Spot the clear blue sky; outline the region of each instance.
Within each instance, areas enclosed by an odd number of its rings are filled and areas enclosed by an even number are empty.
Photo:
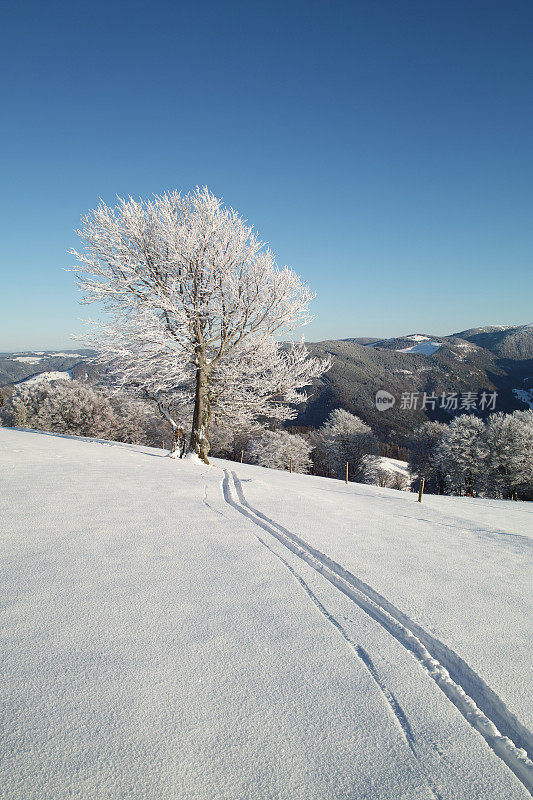
[[[88,310],[79,306],[73,276],[64,272],[79,216],[102,198],[111,203],[116,195],[145,196],[175,187],[185,190],[205,184],[248,218],[271,244],[281,263],[291,264],[316,289],[315,322],[305,331],[308,340],[366,335],[382,337],[417,331],[439,334],[487,323],[533,322],[532,290],[533,2],[375,0],[344,2],[178,2],[22,2],[2,5],[0,29],[1,123],[0,127],[1,209],[0,351],[65,347]]]

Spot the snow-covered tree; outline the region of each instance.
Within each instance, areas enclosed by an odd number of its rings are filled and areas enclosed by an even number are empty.
[[[210,434],[211,452],[218,457],[229,458],[233,460],[240,460],[247,448],[250,441],[255,438],[259,437],[264,431],[264,427],[259,423],[252,420],[243,422],[239,420],[226,419],[218,425],[215,421],[212,425]]]
[[[455,418],[449,425],[438,442],[435,452],[435,460],[437,467],[444,476],[447,483],[454,492],[470,494],[481,489],[487,451],[484,439],[485,425],[482,420],[472,415],[465,414]]]
[[[112,438],[118,441],[135,444],[141,444],[162,447],[165,432],[161,431],[160,418],[154,411],[152,404],[142,400],[134,399],[124,394],[110,394],[109,400],[115,416]]]
[[[81,271],[78,282],[86,302],[102,302],[112,318],[103,335],[108,343],[116,334],[122,348],[113,345],[114,367],[129,377],[123,381],[154,390],[159,397],[176,390],[181,399],[192,398],[192,424],[190,448],[206,461],[209,449],[209,429],[214,408],[223,415],[231,401],[238,409],[237,392],[244,404],[268,382],[271,391],[267,399],[273,411],[276,403],[291,402],[291,394],[303,388],[328,367],[328,361],[306,358],[303,346],[287,351],[273,339],[308,323],[311,291],[290,267],[278,268],[273,254],[235,211],[226,207],[204,187],[184,196],[174,191],[146,201],[122,200],[113,209],[103,203],[83,218],[79,235],[85,247],[81,252],[73,251]],[[249,371],[242,365],[252,362]]]
[[[26,405],[17,386],[15,388],[10,397],[8,397],[3,405],[0,409],[0,421],[3,426],[10,427],[26,427],[28,414]]]
[[[38,418],[41,407],[51,390],[54,384],[43,380],[35,382],[23,382],[16,384],[8,401],[0,413],[4,425],[11,427],[26,427],[39,429],[43,427]]]
[[[418,481],[425,477],[425,487],[427,492],[442,494],[445,489],[445,479],[436,456],[436,449],[439,442],[446,431],[447,425],[443,423],[428,421],[416,429],[410,442],[409,455],[409,470],[412,476]]]
[[[60,382],[51,387],[46,397],[40,407],[36,419],[37,425],[40,429],[62,433],[68,433],[81,436],[109,438],[113,432],[115,421],[113,410],[107,398],[88,387],[73,381],[72,383]]]
[[[489,419],[486,431],[486,444],[488,450],[486,488],[489,494],[499,494],[506,498],[516,498],[533,499],[533,410],[517,411],[511,414],[495,413]]]
[[[344,477],[346,461],[349,465],[349,480],[359,482],[372,482],[376,479],[377,459],[379,452],[378,440],[370,427],[359,418],[343,409],[340,408],[333,410],[324,424],[319,430],[319,438],[317,444],[317,457],[327,468],[331,476],[339,478]]]
[[[280,470],[289,470],[292,462],[292,472],[308,473],[312,464],[311,456],[312,445],[301,436],[296,434],[291,434],[283,430],[274,430],[266,431],[259,437],[250,441],[246,450],[245,460],[249,463]]]
[[[250,336],[244,340],[220,362],[211,382],[211,399],[212,413],[218,426],[229,424],[234,427],[247,428],[257,420],[284,421],[294,418],[297,413],[295,406],[305,401],[306,393],[302,390],[329,368],[329,359],[309,358],[304,342],[285,344],[277,342],[273,337],[260,337]]]
[[[171,457],[183,456],[184,442],[184,430],[192,415],[193,394],[191,386],[194,373],[190,364],[184,360],[181,344],[173,338],[167,335],[158,314],[148,307],[139,306],[134,312],[127,315],[113,314],[112,324],[93,323],[92,333],[84,337],[98,352],[95,361],[105,368],[102,382],[115,393],[153,402],[172,431]]]
[[[6,423],[19,426],[19,421],[23,419],[23,426],[43,430],[75,435],[108,438],[114,433],[115,416],[109,400],[101,394],[78,382],[57,381],[52,383],[20,384],[15,388],[10,402],[6,407],[6,412],[11,414],[11,420]]]

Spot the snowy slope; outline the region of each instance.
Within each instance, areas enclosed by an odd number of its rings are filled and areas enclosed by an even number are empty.
[[[19,381],[17,385],[21,385],[23,384],[27,386],[54,382],[59,380],[68,382],[72,380],[72,374],[68,371],[48,371],[46,372],[42,372]]]
[[[403,353],[423,354],[429,356],[434,354],[442,345],[442,343],[437,341],[421,341],[414,345],[397,350]]]
[[[408,463],[405,461],[384,456],[378,457],[379,468],[392,473],[398,473],[404,476],[408,480],[410,476],[409,472]]]
[[[290,490],[282,472],[269,474],[267,481],[249,465],[239,468],[251,477],[246,493],[252,505],[260,505],[264,512],[343,565],[452,647],[493,687],[511,709],[529,728],[533,728],[533,704],[529,690],[532,625],[531,569],[533,552],[533,507],[528,503],[425,495],[423,504],[416,503],[416,494],[404,494],[371,486],[347,485],[335,480],[333,489],[329,480],[307,476],[303,479],[309,487],[304,495],[297,490],[280,503],[280,493]],[[494,630],[492,618],[498,619],[498,635]]]
[[[222,461],[210,468],[189,461],[173,462],[157,450],[0,428],[0,498],[3,618],[2,661],[2,762],[0,778],[6,800],[100,800],[104,798],[219,800],[399,798],[506,800],[527,797],[528,769],[522,754],[492,729],[496,717],[515,738],[528,736],[521,724],[531,718],[524,662],[528,597],[527,565],[532,534],[529,505],[430,497],[421,507],[411,494],[266,470]],[[482,714],[470,695],[460,695],[455,679],[485,707]],[[483,631],[475,630],[483,614]]]

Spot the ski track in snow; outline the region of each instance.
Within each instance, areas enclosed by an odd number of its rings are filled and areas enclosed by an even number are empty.
[[[204,505],[208,508],[213,512],[221,516],[225,516],[220,511],[215,508],[209,503],[207,495],[207,485],[205,485],[204,490],[204,494],[203,501]]]
[[[395,638],[417,661],[468,722],[485,740],[493,752],[501,759],[533,796],[533,762],[527,757],[533,753],[533,736],[507,708],[503,702],[460,656],[426,631],[369,586],[331,559],[247,503],[240,481],[235,472],[224,471],[222,494],[225,502],[265,531],[320,574]],[[383,694],[401,730],[404,739],[417,759],[413,734],[404,713],[393,694],[384,686],[369,656],[363,648],[353,642],[339,621],[331,615],[292,567],[261,538],[257,536],[260,542],[283,562],[327,620],[338,630],[370,673]],[[441,798],[431,780],[426,776],[430,788],[437,800]]]
[[[282,556],[278,553],[258,534],[254,534],[260,543],[268,549],[274,556],[280,560],[299,584],[319,611],[326,619],[341,635],[355,655],[368,671],[382,694],[387,704],[399,730],[401,737],[410,750],[417,761],[421,766],[421,760],[415,748],[415,738],[405,713],[395,696],[384,683],[375,667],[369,654],[353,640],[337,618],[332,615],[318,598],[306,582]],[[228,474],[225,470],[225,477],[223,483],[223,495],[226,502],[243,513],[254,522],[256,522],[251,515],[238,507],[231,497]],[[424,777],[435,800],[444,800],[430,777],[424,772]]]

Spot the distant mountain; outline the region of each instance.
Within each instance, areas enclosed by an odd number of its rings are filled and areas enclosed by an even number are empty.
[[[31,351],[12,353],[0,353],[0,386],[8,386],[46,372],[68,372],[74,378],[90,377],[96,373],[96,368],[90,364],[90,358],[94,351],[85,349],[73,350],[64,351]]]
[[[499,326],[492,326],[470,329],[453,335],[473,343],[490,351],[499,357],[511,359],[533,359],[533,323],[529,324],[511,327]]]
[[[326,341],[307,344],[311,353],[319,356],[332,355],[334,359],[332,369],[312,387],[308,401],[301,407],[294,425],[315,427],[322,424],[332,409],[342,407],[364,419],[385,442],[404,445],[415,428],[427,419],[450,421],[453,415],[466,411],[461,406],[467,392],[476,396],[476,412],[485,415],[493,411],[490,406],[482,410],[479,404],[483,391],[488,395],[497,394],[495,410],[506,412],[533,407],[533,325],[489,326],[471,329],[447,336],[438,336],[428,333],[413,333],[385,340],[368,337]],[[70,350],[63,352],[0,353],[0,386],[10,385],[43,373],[65,373],[76,379],[97,381],[102,369],[91,363],[92,350]],[[375,395],[380,389],[394,397],[394,404],[383,411],[376,408]],[[442,399],[456,393],[458,409],[444,408]],[[402,397],[412,398],[415,407],[402,408]],[[437,400],[421,409],[424,394]]]
[[[383,340],[373,338],[336,340],[307,344],[313,355],[333,355],[333,367],[312,389],[310,398],[300,412],[295,424],[302,426],[320,426],[332,409],[339,406],[362,417],[380,436],[382,440],[403,445],[415,428],[428,418],[449,422],[453,414],[466,412],[460,406],[468,392],[476,395],[476,412],[483,416],[493,411],[492,407],[480,408],[482,393],[497,394],[495,410],[507,412],[533,407],[533,325],[491,326],[473,329],[442,337],[427,333],[419,333]],[[378,390],[384,390],[395,397],[395,405],[382,412],[376,407],[375,395]],[[458,396],[458,409],[441,408],[443,395],[447,397],[454,393]],[[435,408],[421,408],[424,392],[429,396],[436,396]],[[412,395],[416,408],[402,408],[402,395]]]

